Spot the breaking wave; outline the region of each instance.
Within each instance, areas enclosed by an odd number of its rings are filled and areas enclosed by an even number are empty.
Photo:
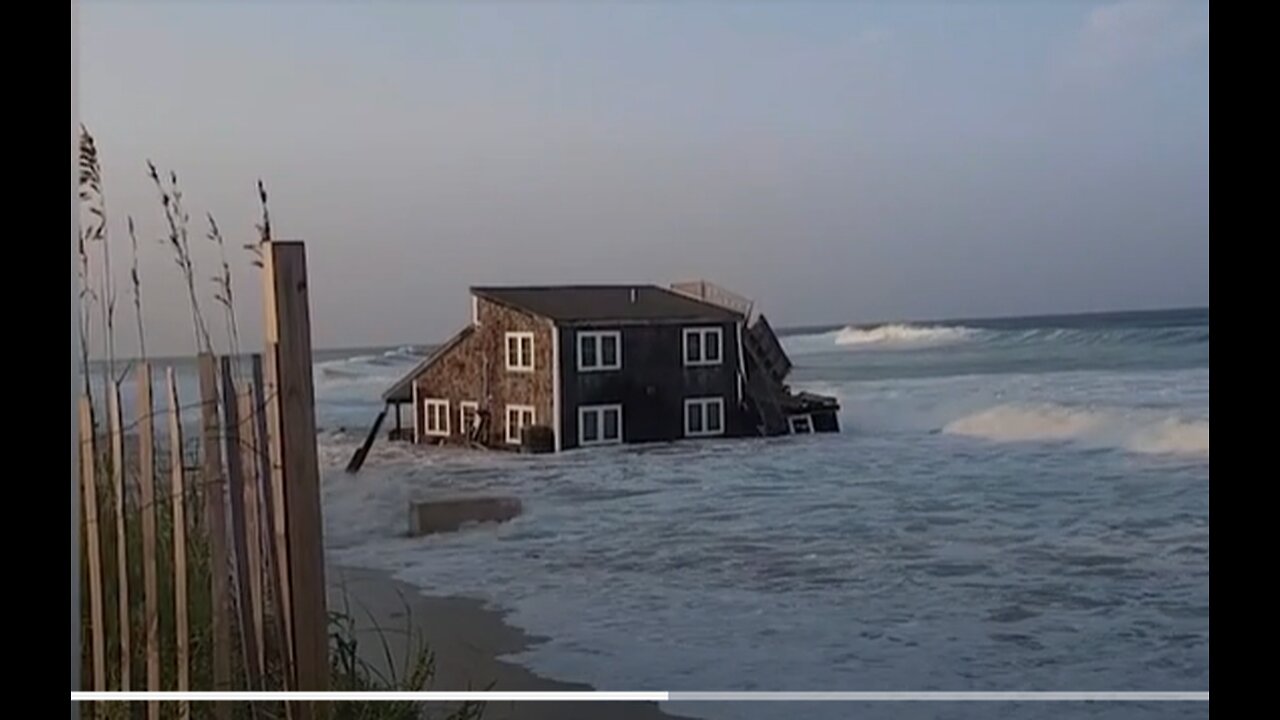
[[[798,355],[821,353],[833,351],[908,350],[933,348],[976,339],[983,331],[968,327],[932,325],[889,324],[871,327],[848,326],[819,332],[784,334],[779,338],[789,354]]]
[[[1110,409],[1077,408],[1054,404],[1002,404],[963,417],[946,424],[942,430],[946,434],[978,438],[996,442],[1072,442],[1101,447],[1112,447],[1143,454],[1176,455],[1209,457],[1209,422],[1205,420],[1189,420],[1181,417]]]
[[[314,366],[317,391],[328,400],[336,399],[346,401],[367,397],[376,400],[380,388],[384,389],[398,379],[421,358],[418,349],[411,345],[375,353],[360,354],[317,362]]]
[[[834,344],[841,346],[894,345],[930,346],[958,342],[971,339],[979,332],[975,329],[961,326],[920,326],[905,324],[892,324],[869,328],[858,328],[849,326],[835,332]]]
[[[1056,349],[1044,352],[1081,351],[1136,348],[1175,349],[1205,348],[1209,342],[1209,327],[1201,324],[1154,327],[1097,327],[1007,326],[892,323],[874,326],[847,326],[820,331],[783,333],[781,339],[788,352],[799,355],[837,351],[859,351],[868,350],[907,351],[945,347],[960,344],[997,350],[1024,352],[1039,352],[1048,345]]]

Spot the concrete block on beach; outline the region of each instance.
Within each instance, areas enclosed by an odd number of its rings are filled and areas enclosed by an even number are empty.
[[[519,499],[504,497],[471,497],[436,500],[410,503],[409,534],[416,537],[429,534],[456,531],[468,523],[505,522],[518,516],[523,511]]]

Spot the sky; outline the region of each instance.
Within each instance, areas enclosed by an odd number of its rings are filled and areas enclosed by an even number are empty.
[[[213,214],[227,239],[239,322],[247,347],[261,334],[260,280],[241,245],[256,238],[258,178],[266,182],[275,237],[307,242],[314,345],[319,348],[438,343],[470,319],[470,285],[653,282],[706,278],[750,297],[780,326],[1208,305],[1208,5],[1180,0],[945,2],[381,2],[129,2],[82,0],[76,17],[74,110],[96,138],[102,159],[117,296],[117,354],[135,349],[126,218],[136,221],[147,343],[152,353],[188,353],[194,345],[182,277],[161,240],[165,222],[144,163],[177,171],[188,208],[204,309],[218,343],[226,326],[212,298],[219,260],[204,217]]]

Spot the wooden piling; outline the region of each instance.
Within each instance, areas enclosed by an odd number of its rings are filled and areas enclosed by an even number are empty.
[[[388,409],[384,407],[375,420],[367,435],[366,439],[353,456],[346,468],[346,472],[352,474],[357,473],[364,462],[370,450],[385,419]]]

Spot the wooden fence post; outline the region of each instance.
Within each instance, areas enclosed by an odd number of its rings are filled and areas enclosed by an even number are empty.
[[[166,371],[169,423],[170,477],[174,566],[174,586],[177,682],[177,690],[181,692],[190,690],[189,636],[186,535],[187,531],[184,455],[181,412],[174,369],[170,366]],[[189,702],[184,701],[180,704],[179,717],[184,720],[190,716]]]
[[[234,554],[237,585],[235,594],[241,653],[250,689],[260,689],[260,673],[252,619],[247,542],[249,531],[246,525],[244,497],[245,488],[242,460],[245,452],[242,446],[239,394],[236,388],[231,357],[223,356],[221,360],[222,395],[223,411],[225,420],[223,433],[226,463],[227,491],[231,512],[232,547]]]
[[[269,375],[265,370],[263,354],[255,354],[252,358],[252,386],[256,411],[255,420],[258,443],[260,496],[262,500],[261,527],[263,546],[263,565],[275,620],[272,626],[274,638],[284,666],[282,677],[284,689],[294,689],[292,637],[292,624],[287,610],[289,606],[287,548],[283,510],[283,478],[277,444],[270,440],[279,433],[277,406],[274,401],[276,376],[273,368]],[[269,366],[274,368],[275,344],[268,341],[264,344]],[[264,313],[267,319],[274,318],[274,313]]]
[[[267,314],[266,345],[275,352],[275,363],[268,363],[268,373],[274,371],[277,383],[272,403],[278,406],[278,431],[270,440],[279,447],[272,452],[282,459],[283,481],[291,604],[287,613],[292,619],[297,690],[322,691],[329,687],[328,626],[318,461],[317,457],[309,303],[305,249],[302,242],[270,242],[264,246],[265,305]],[[328,714],[324,704],[301,704],[301,716],[320,717]]]
[[[79,421],[81,488],[84,511],[85,552],[88,565],[88,589],[90,605],[92,674],[94,692],[107,690],[105,660],[105,637],[103,599],[103,575],[101,562],[100,531],[95,473],[96,457],[91,403],[87,394],[79,397]]]
[[[284,641],[281,651],[284,668],[284,682],[287,690],[297,689],[294,658],[292,603],[290,588],[288,540],[286,526],[285,493],[280,423],[279,392],[276,343],[274,339],[276,316],[271,299],[274,294],[270,253],[264,253],[264,307],[266,335],[264,345],[263,380],[265,391],[264,411],[266,427],[266,446],[268,477],[264,479],[264,493],[269,514],[270,531],[268,537],[273,550],[270,560],[274,567],[274,593],[279,627]]]
[[[156,526],[152,378],[149,363],[143,362],[137,366],[135,374],[137,397],[136,415],[138,424],[139,500],[142,517],[142,542],[145,646],[146,650],[146,686],[149,691],[160,691],[159,607],[156,548]],[[150,700],[146,706],[149,720],[159,720],[159,702]]]
[[[209,353],[201,353],[199,357],[199,380],[201,396],[202,424],[203,485],[206,491],[205,508],[210,551],[213,616],[212,621],[213,645],[213,674],[214,690],[229,690],[231,676],[230,653],[231,648],[229,600],[229,573],[224,481],[221,459],[219,407],[216,357]],[[231,708],[225,703],[215,703],[215,712],[224,717],[229,717]]]
[[[121,653],[120,689],[126,691],[131,690],[131,663],[128,566],[127,561],[126,506],[128,501],[124,481],[124,465],[123,434],[119,386],[113,378],[107,385],[112,478],[115,506],[116,541],[119,638]]]
[[[253,403],[253,390],[249,388],[239,394],[241,430],[242,466],[244,474],[243,499],[248,566],[248,598],[257,657],[257,666],[260,670],[265,668],[265,626],[262,572],[262,552],[258,470],[260,465],[258,452],[259,442],[256,437],[256,414]]]

